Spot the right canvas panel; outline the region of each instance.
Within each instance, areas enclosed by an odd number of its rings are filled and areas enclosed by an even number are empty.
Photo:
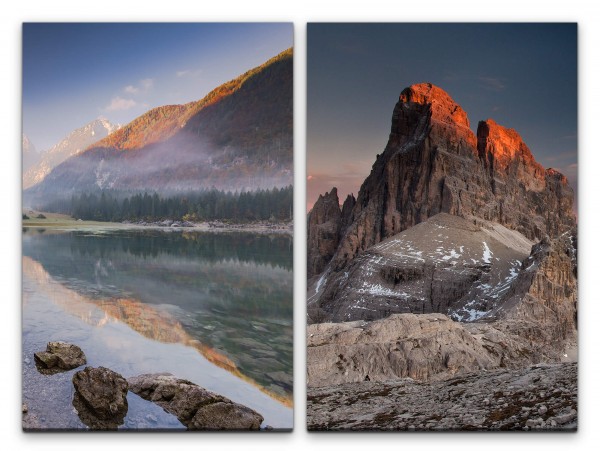
[[[577,430],[577,23],[529,24],[340,24],[314,23],[308,25],[307,227],[307,421],[309,430]]]

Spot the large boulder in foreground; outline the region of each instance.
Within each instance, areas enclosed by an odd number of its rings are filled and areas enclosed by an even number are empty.
[[[489,323],[459,323],[440,313],[427,314],[395,314],[383,319],[369,322],[359,321],[339,323],[325,323],[309,325],[307,329],[307,385],[311,388],[366,381],[387,381],[408,378],[423,382],[439,381],[463,375],[500,368],[518,368],[543,362],[573,361],[576,357],[577,349],[574,336],[549,342],[550,333],[528,333],[527,324],[533,329],[538,323],[510,318]]]
[[[76,345],[64,342],[56,341],[58,342],[49,342],[45,351],[35,352],[34,357],[37,366],[40,371],[45,374],[53,374],[58,372],[70,370],[86,364],[86,357],[83,351]]]
[[[154,402],[162,407],[168,412],[177,416],[180,421],[190,429],[195,430],[258,430],[264,418],[255,411],[245,406],[236,403],[224,397],[211,392],[187,380],[179,379],[168,373],[156,373],[136,376],[128,379],[130,390],[145,399]]]
[[[322,323],[308,326],[307,361],[307,383],[309,387],[316,387],[363,381],[384,381],[410,377],[415,380],[426,381],[446,378],[498,366],[499,359],[486,349],[486,343],[470,334],[462,325],[441,314],[396,314],[384,319],[370,322]]]
[[[128,410],[127,396],[128,386],[127,380],[117,373],[109,369],[102,367],[95,368],[87,367],[83,370],[75,373],[72,380],[76,391],[73,399],[73,403],[83,423],[94,429],[114,429],[123,422]]]

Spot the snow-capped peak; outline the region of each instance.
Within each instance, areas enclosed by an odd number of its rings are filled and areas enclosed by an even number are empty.
[[[107,136],[121,127],[120,125],[114,125],[106,117],[100,117],[71,132],[51,148],[41,154],[40,159],[36,164],[27,167],[24,176],[24,187],[26,188],[43,180],[47,174],[51,172],[53,168],[57,166],[70,157],[80,153],[91,145]],[[25,144],[27,137],[24,135],[23,143]]]

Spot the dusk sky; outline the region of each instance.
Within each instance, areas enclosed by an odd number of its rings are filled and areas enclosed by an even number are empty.
[[[23,26],[23,131],[39,151],[47,150],[70,132],[102,116],[112,122],[125,124],[153,107],[169,104],[180,104],[200,99],[214,88],[225,82],[262,63],[293,45],[293,27],[291,23],[186,24],[182,23],[120,24],[59,24],[27,23]]]
[[[361,184],[369,173],[377,154],[382,152],[387,142],[393,109],[402,90],[415,83],[430,82],[444,89],[467,113],[474,133],[479,121],[492,118],[501,125],[516,129],[543,167],[554,167],[567,176],[577,193],[577,24],[308,24],[307,180],[307,209],[311,208],[320,194],[336,186],[341,203],[350,192],[357,194]]]

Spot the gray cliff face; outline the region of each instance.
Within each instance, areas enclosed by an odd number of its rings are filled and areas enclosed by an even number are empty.
[[[531,153],[518,134],[490,120],[479,122],[477,136],[470,130],[467,115],[443,90],[430,84],[418,84],[405,89],[402,93],[393,113],[391,131],[386,149],[376,160],[370,174],[361,187],[354,207],[348,216],[351,220],[342,236],[337,250],[331,261],[331,269],[338,270],[362,251],[441,212],[462,216],[474,216],[499,223],[524,235],[530,240],[538,240],[547,234],[553,238],[574,226],[573,193],[564,176],[552,169],[544,170],[534,159]],[[319,255],[318,250],[309,248],[309,254]],[[328,255],[323,254],[322,258],[327,261]]]
[[[307,270],[309,278],[316,274],[322,272],[328,262],[336,251],[339,241],[339,235],[341,223],[342,213],[340,209],[337,189],[333,188],[329,194],[321,195],[308,215],[307,227],[308,233],[308,241]]]
[[[492,314],[500,320],[510,321],[514,324],[511,328],[514,333],[539,343],[543,346],[554,346],[559,343],[576,340],[578,291],[576,274],[577,268],[576,229],[572,229],[553,240],[545,239],[533,246],[530,256],[522,262],[522,268],[511,287]]]
[[[308,215],[307,226],[308,237],[307,246],[307,271],[309,279],[323,271],[337,250],[340,240],[344,235],[348,227],[354,220],[353,213],[356,202],[354,195],[348,195],[340,209],[338,194],[335,186],[330,192],[320,196]]]

